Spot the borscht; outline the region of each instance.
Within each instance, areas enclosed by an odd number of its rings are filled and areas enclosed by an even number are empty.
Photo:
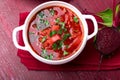
[[[83,35],[84,37],[83,31],[82,24],[80,20],[76,14],[74,12],[67,8],[60,6],[52,6],[43,9],[36,13],[32,19],[31,20],[29,24],[28,31],[28,37],[29,43],[31,47],[34,51],[35,53],[44,58],[50,60],[59,60],[64,59],[71,56],[73,54],[79,49],[83,40]]]

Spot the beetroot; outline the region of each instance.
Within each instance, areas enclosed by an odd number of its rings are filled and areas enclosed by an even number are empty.
[[[103,25],[105,27],[99,30],[97,35],[96,36],[96,42],[95,44],[98,51],[104,55],[107,55],[113,52],[119,48],[120,46],[120,31],[118,29],[120,26],[120,3],[116,5],[114,0],[113,1],[113,10],[109,9],[106,9],[106,10],[99,13],[97,15],[103,19],[103,22],[97,22]]]
[[[119,48],[120,46],[120,33],[118,29],[114,27],[106,27],[98,31],[98,33],[96,37],[96,43],[95,41],[96,45],[95,43],[97,50],[101,51],[99,52],[103,54],[103,55],[107,55],[113,52]]]
[[[114,53],[115,55],[115,51],[118,49],[120,49],[120,29],[119,31],[120,27],[120,4],[119,2],[116,6],[116,2],[117,1],[113,0],[113,10],[111,9],[107,9],[99,13],[97,13],[97,17],[98,15],[103,21],[104,22],[99,22],[98,20],[98,24],[100,24],[103,28],[100,27],[98,32],[94,40],[96,48],[99,52],[100,54],[100,58],[98,68],[98,70],[100,70],[100,66],[102,62],[102,59],[113,55],[111,54]]]

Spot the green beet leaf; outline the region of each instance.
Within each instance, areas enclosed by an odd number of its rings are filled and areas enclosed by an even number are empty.
[[[116,7],[116,10],[115,10],[113,18],[114,18],[113,21],[113,25],[114,27],[118,27],[119,29],[120,23],[120,5],[119,3]]]
[[[113,21],[113,11],[110,9],[106,9],[106,10],[99,13],[97,15],[103,19],[103,23],[99,23],[102,24],[108,27],[112,27]]]

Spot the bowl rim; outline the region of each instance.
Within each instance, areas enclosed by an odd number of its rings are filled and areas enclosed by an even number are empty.
[[[82,13],[74,6],[66,2],[60,1],[49,1],[44,3],[43,3],[34,8],[28,15],[25,21],[24,26],[25,26],[23,30],[23,40],[31,55],[39,61],[43,62],[44,63],[55,65],[63,64],[69,62],[74,59],[81,53],[85,46],[87,41],[88,30],[86,20],[85,22],[85,18],[83,18]],[[83,29],[83,35],[84,33],[83,39],[81,45],[77,51],[73,54],[67,58],[58,60],[48,60],[40,56],[34,52],[30,46],[29,42],[28,41],[27,32],[28,26],[30,21],[33,16],[34,15],[39,11],[44,8],[46,7],[50,7],[48,6],[62,6],[67,8],[73,11],[80,19],[80,22],[81,20],[83,27],[82,25]]]

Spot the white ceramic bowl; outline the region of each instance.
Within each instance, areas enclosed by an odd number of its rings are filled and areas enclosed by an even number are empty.
[[[12,34],[13,38],[13,41],[15,46],[20,49],[24,50],[29,51],[31,55],[39,61],[43,62],[44,63],[55,65],[63,64],[69,62],[74,59],[81,53],[85,46],[87,41],[93,37],[94,36],[95,36],[98,30],[98,26],[96,21],[94,17],[91,15],[84,15],[76,8],[72,5],[68,3],[60,1],[48,1],[50,2],[46,2],[39,5],[30,12],[26,19],[24,24],[22,26],[16,27],[13,31],[13,36]],[[58,60],[48,60],[43,58],[35,53],[30,46],[29,41],[28,43],[27,31],[29,23],[32,17],[39,11],[44,8],[48,7],[51,6],[62,6],[67,8],[73,11],[79,18],[82,23],[83,27],[84,33],[83,41],[80,47],[76,53],[75,53],[69,57],[64,59]],[[93,22],[94,28],[94,32],[92,34],[88,35],[88,26],[85,19],[91,19]],[[18,31],[22,31],[21,30],[24,32],[22,34],[23,38],[23,39],[25,46],[22,46],[18,44],[17,40],[16,35]]]

